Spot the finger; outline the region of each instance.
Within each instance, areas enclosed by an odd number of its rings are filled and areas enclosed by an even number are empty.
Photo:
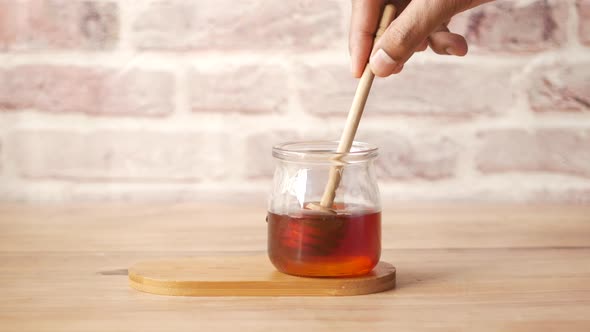
[[[434,32],[429,38],[429,44],[433,51],[438,54],[442,54],[459,56],[463,56],[467,54],[468,50],[468,46],[466,41],[463,36],[449,32]]]
[[[370,61],[372,71],[378,76],[386,77],[392,74],[397,67],[406,62],[423,41],[428,38],[431,32],[445,21],[449,20],[457,6],[450,5],[452,1],[442,0],[413,0],[406,8],[390,25],[384,34],[378,41],[373,49],[373,54]]]
[[[368,60],[373,45],[373,41],[382,7],[384,0],[352,0],[352,7],[351,26],[349,36],[349,50],[351,58],[351,71],[354,77],[360,77]]]
[[[479,6],[486,3],[494,1],[495,0],[473,0],[469,1],[463,1],[465,2],[459,9],[458,7],[457,13]]]
[[[387,3],[390,3],[394,5],[397,13],[401,13],[408,5],[411,1],[412,0],[388,0]]]
[[[421,44],[417,47],[415,51],[417,52],[421,52],[426,50],[428,46],[429,43],[427,39],[425,39],[425,40],[421,42]]]
[[[448,55],[463,56],[467,53],[468,49],[467,43],[463,36],[449,32],[448,28],[442,24],[435,32],[431,33],[428,39],[429,44],[431,48],[435,53],[439,54]]]

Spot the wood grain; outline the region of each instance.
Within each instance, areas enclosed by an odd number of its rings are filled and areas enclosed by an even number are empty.
[[[361,277],[349,278],[304,278],[287,275],[276,271],[265,255],[246,256],[242,255],[172,258],[153,260],[146,260],[135,264],[130,267],[128,274],[131,288],[148,293],[164,295],[185,296],[345,296],[371,294],[389,290],[395,287],[395,268],[390,264],[381,261],[370,274]]]
[[[237,328],[248,331],[590,331],[590,206],[386,206],[383,215],[385,249],[381,259],[394,263],[397,269],[397,284],[395,291],[352,297],[165,297],[142,293],[128,288],[126,268],[141,260],[171,257],[222,256],[264,254],[265,240],[264,208],[232,206],[158,205],[37,206],[0,205],[0,331],[232,331]]]

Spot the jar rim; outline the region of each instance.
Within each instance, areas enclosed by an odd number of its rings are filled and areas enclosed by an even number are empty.
[[[336,152],[339,143],[338,141],[316,140],[308,141],[293,141],[281,143],[273,146],[272,151],[273,157],[283,160],[296,161],[305,161],[330,162],[336,159],[346,163],[367,161],[376,158],[378,154],[378,148],[376,145],[364,142],[354,141],[349,152],[340,153]]]

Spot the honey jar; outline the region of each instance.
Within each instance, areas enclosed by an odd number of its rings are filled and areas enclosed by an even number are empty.
[[[374,163],[378,153],[377,147],[367,143],[353,142],[350,152],[336,153],[338,142],[322,141],[284,143],[276,146],[272,150],[275,163],[275,169],[271,194],[269,200],[267,221],[268,225],[268,253],[271,263],[281,272],[292,275],[314,277],[333,277],[356,276],[367,274],[374,268],[380,259],[381,247],[381,211],[380,198]],[[328,206],[321,205],[331,171],[339,172],[338,183],[332,203]]]

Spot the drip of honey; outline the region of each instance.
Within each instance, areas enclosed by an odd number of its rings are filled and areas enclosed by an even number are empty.
[[[348,276],[356,276],[369,273],[379,261],[381,249],[381,213],[363,209],[347,209],[352,212],[339,212],[333,215],[309,210],[302,210],[284,215],[268,213],[268,253],[271,261],[278,270],[284,273],[301,276],[325,277]]]

